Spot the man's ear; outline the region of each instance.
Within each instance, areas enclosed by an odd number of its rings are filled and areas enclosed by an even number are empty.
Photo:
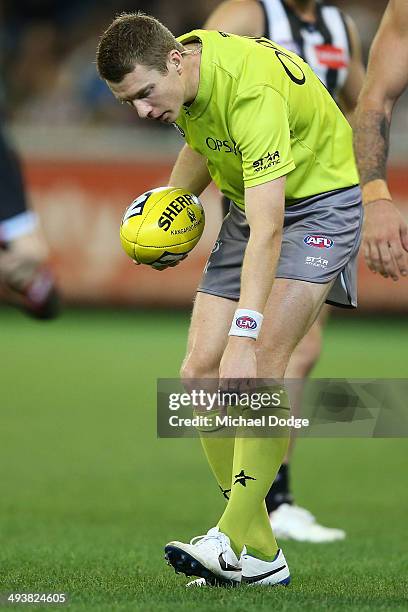
[[[181,74],[182,70],[182,58],[181,54],[178,50],[174,49],[169,52],[168,57],[168,63],[173,64],[177,70],[178,74]]]

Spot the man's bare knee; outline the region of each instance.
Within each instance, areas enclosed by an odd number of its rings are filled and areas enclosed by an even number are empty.
[[[189,336],[187,353],[180,371],[181,378],[185,387],[194,387],[194,380],[198,383],[210,379],[215,379],[218,383],[220,361],[226,346],[230,324],[235,306],[234,302],[228,299],[199,292],[195,302]]]
[[[277,349],[275,351],[268,346],[262,344],[257,348],[256,352],[258,376],[262,378],[283,378],[289,360],[290,354],[286,351]]]
[[[197,385],[206,385],[205,381],[212,379],[218,379],[218,367],[213,366],[209,363],[201,360],[199,358],[195,359],[194,356],[191,356],[185,360],[180,370],[180,377],[183,385],[186,390],[191,390],[197,387]]]

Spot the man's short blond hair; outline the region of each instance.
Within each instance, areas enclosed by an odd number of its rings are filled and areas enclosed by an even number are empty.
[[[117,17],[102,35],[97,50],[97,68],[101,78],[114,83],[118,83],[139,64],[151,69],[155,69],[164,74],[167,72],[167,63],[168,53],[175,48],[181,52],[185,49],[167,28],[158,20],[141,12],[135,13],[124,13]]]

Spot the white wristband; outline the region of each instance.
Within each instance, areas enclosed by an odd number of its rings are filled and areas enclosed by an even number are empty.
[[[237,309],[234,315],[229,333],[229,336],[236,336],[249,337],[255,339],[258,337],[264,316],[262,314],[256,311],[247,309]]]

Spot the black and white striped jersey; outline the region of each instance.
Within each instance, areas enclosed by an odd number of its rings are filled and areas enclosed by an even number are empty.
[[[348,29],[343,14],[338,7],[317,1],[317,15],[316,22],[312,24],[301,20],[283,0],[259,0],[263,8],[265,16],[265,31],[264,36],[296,53],[304,58],[325,85],[331,94],[335,97],[346,82],[351,51]]]

